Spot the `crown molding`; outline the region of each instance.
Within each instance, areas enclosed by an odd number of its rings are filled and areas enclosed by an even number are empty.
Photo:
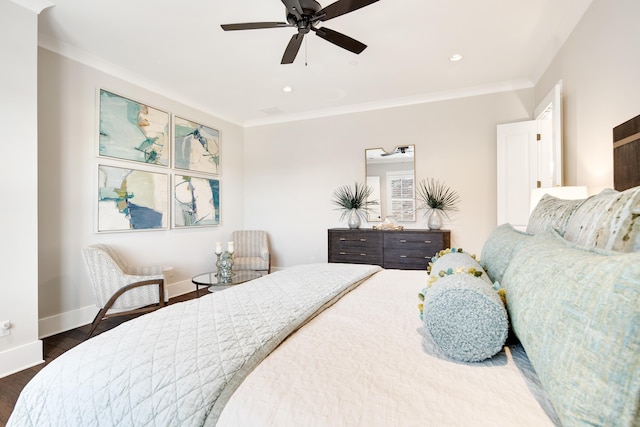
[[[233,124],[246,128],[304,120],[349,114],[435,102],[485,95],[531,88],[535,86],[531,80],[525,79],[495,83],[490,85],[477,86],[445,91],[441,91],[383,100],[367,103],[348,105],[334,108],[315,110],[307,112],[290,114],[280,114],[258,119],[245,120],[217,111],[212,111],[209,106],[200,105],[179,94],[157,84],[146,78],[54,38],[44,33],[39,33],[38,42],[40,47],[53,52],[141,87]]]
[[[10,0],[13,2],[37,14],[39,14],[45,9],[56,5],[48,0]]]
[[[450,100],[532,88],[536,85],[529,79],[522,79],[520,80],[509,81],[483,86],[477,86],[445,91],[434,92],[392,99],[383,100],[369,103],[357,104],[322,110],[318,110],[296,114],[279,115],[262,119],[248,120],[244,122],[244,127],[251,127],[282,123],[355,113],[392,108]]]

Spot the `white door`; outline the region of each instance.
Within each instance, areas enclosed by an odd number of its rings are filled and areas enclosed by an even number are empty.
[[[497,130],[497,221],[498,225],[508,223],[521,230],[525,230],[529,216],[530,191],[538,186],[538,124],[536,120],[524,122],[498,125]]]
[[[553,187],[562,185],[562,122],[561,105],[562,83],[560,80],[545,97],[535,111],[536,120],[502,125],[498,125],[497,158],[497,224],[511,223],[517,229],[526,229],[530,212],[530,199],[531,189],[538,187]]]

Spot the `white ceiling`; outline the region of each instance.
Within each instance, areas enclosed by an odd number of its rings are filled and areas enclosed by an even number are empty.
[[[369,6],[325,22],[323,26],[346,34],[368,45],[362,54],[356,55],[331,44],[312,33],[307,35],[295,63],[288,65],[279,64],[284,50],[295,29],[283,28],[225,32],[219,24],[264,21],[285,21],[285,7],[279,0],[54,0],[55,6],[43,11],[39,19],[40,45],[219,117],[245,126],[412,103],[521,87],[531,87],[538,79],[590,4],[592,0],[381,0]],[[465,57],[459,62],[448,61],[453,52]],[[283,86],[292,86],[293,92],[283,93]]]

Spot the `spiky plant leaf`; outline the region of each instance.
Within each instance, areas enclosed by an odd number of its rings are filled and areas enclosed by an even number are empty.
[[[347,185],[339,187],[333,192],[332,203],[338,207],[334,208],[341,211],[341,215],[340,219],[342,220],[348,215],[350,211],[355,209],[359,216],[364,219],[365,213],[371,210],[370,205],[377,205],[379,201],[371,200],[367,200],[371,195],[373,191],[373,188],[361,183],[356,182],[353,188]]]
[[[416,190],[418,202],[421,202],[417,209],[426,209],[428,212],[433,209],[437,209],[441,211],[449,218],[448,213],[458,211],[457,205],[460,200],[458,193],[450,188],[440,181],[430,177],[429,179],[421,181],[418,185]]]

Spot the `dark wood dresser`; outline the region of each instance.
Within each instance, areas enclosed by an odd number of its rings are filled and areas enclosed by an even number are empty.
[[[401,231],[362,229],[337,228],[328,230],[328,261],[334,263],[344,263],[375,264],[390,269],[419,270],[426,269],[430,260],[438,251],[450,247],[450,230],[440,230],[406,229]]]

